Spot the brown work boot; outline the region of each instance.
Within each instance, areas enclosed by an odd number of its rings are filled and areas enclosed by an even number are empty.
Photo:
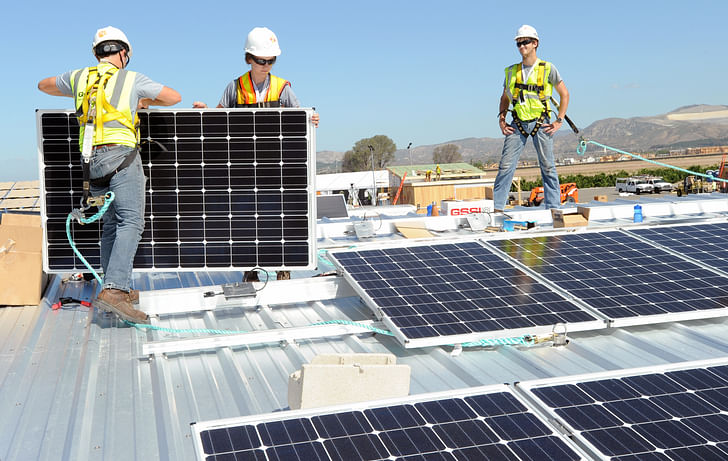
[[[245,271],[243,277],[243,282],[260,282],[257,271]]]
[[[150,323],[148,315],[143,312],[133,308],[128,293],[121,290],[110,288],[102,290],[92,304],[96,308],[100,311],[111,312],[115,314],[121,319],[130,322],[146,324]]]
[[[291,277],[290,272],[291,271],[278,271],[277,274],[277,280],[290,280]]]

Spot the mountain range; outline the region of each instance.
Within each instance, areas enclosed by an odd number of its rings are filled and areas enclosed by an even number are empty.
[[[587,139],[593,139],[603,144],[634,152],[639,152],[711,145],[728,145],[728,105],[691,105],[684,106],[662,115],[627,118],[610,118],[599,120],[580,130],[580,134]],[[504,138],[490,138],[484,137],[453,140],[437,144],[412,147],[408,153],[406,149],[397,149],[393,165],[404,165],[410,162],[409,154],[411,153],[413,163],[419,164],[431,163],[433,150],[440,145],[453,144],[459,146],[464,161],[496,162],[500,157]],[[576,140],[572,132],[566,124],[554,137],[554,151],[557,158],[575,156]],[[344,153],[332,151],[318,151],[317,156],[317,165],[319,172],[332,172],[336,161],[340,166]],[[521,158],[522,160],[535,159],[536,154],[530,141]],[[590,146],[587,152],[596,150],[594,146]]]

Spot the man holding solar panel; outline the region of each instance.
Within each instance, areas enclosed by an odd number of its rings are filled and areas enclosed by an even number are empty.
[[[245,62],[251,66],[250,70],[227,85],[216,108],[265,107],[287,107],[298,108],[300,104],[293,91],[290,82],[270,73],[271,69],[281,52],[277,37],[271,30],[265,27],[256,27],[249,32],[245,44]],[[244,274],[243,281],[250,282],[259,280],[257,272],[249,271]],[[290,271],[278,271],[277,280],[290,279]],[[194,101],[193,108],[208,108],[204,102]],[[318,127],[319,115],[315,112],[310,119]]]
[[[153,81],[144,75],[126,69],[132,56],[132,47],[125,34],[117,28],[109,26],[96,31],[91,48],[98,61],[97,65],[82,68],[44,79],[37,84],[40,90],[53,96],[69,96],[73,98],[80,126],[80,144],[84,169],[84,198],[102,196],[110,191],[114,193],[114,200],[103,217],[103,231],[101,239],[101,264],[104,274],[102,290],[93,302],[95,308],[115,314],[123,320],[138,323],[150,323],[147,314],[133,307],[138,303],[139,291],[130,289],[134,257],[144,228],[145,194],[145,178],[138,150],[139,135],[137,109],[152,105],[172,106],[182,99],[177,91]],[[85,199],[83,206],[89,206]]]

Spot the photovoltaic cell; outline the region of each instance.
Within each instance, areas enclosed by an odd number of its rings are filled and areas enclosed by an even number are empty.
[[[586,233],[494,241],[488,242],[569,293],[580,299],[609,318],[625,325],[670,319],[676,313],[686,318],[693,314],[696,318],[726,315],[725,309],[728,305],[728,279],[700,266],[620,231]]]
[[[333,258],[365,300],[401,338],[408,348],[424,343],[431,344],[449,344],[453,341],[474,340],[489,334],[500,337],[519,334],[532,333],[534,328],[549,328],[558,323],[567,323],[575,329],[580,322],[598,321],[591,315],[476,242],[446,244],[330,253]]]
[[[628,230],[628,231],[679,253],[689,259],[701,262],[728,273],[728,260],[724,257],[728,249],[728,223],[714,223],[710,224],[692,224],[688,226],[680,226],[658,227]]]
[[[204,460],[292,459],[307,460],[373,460],[388,459],[409,460],[468,460],[479,459],[561,461],[582,459],[575,451],[509,392],[490,392],[479,394],[413,402],[398,405],[289,418],[282,416],[278,419],[262,422],[251,421],[220,427],[212,423],[204,423],[198,433],[200,454]]]
[[[308,109],[211,109],[207,110],[158,110],[140,111],[141,156],[147,181],[146,194],[145,229],[134,260],[134,268],[142,270],[248,269],[258,265],[266,269],[313,267],[315,217],[310,199],[313,195],[311,160],[315,147],[308,117]],[[39,134],[40,171],[46,228],[45,264],[49,273],[86,269],[74,255],[66,237],[65,223],[68,212],[78,207],[82,194],[82,171],[78,146],[78,123],[73,113],[66,111],[39,111],[37,115]],[[99,246],[100,223],[73,226],[72,236],[81,253],[95,268],[100,266]]]
[[[558,417],[577,439],[587,443],[600,455],[615,460],[657,459],[662,460],[728,459],[728,366],[714,366],[615,378],[577,381],[569,384],[525,386],[554,414]]]

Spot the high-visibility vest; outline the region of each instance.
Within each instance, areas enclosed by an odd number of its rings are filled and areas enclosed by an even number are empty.
[[[513,109],[520,120],[530,120],[538,118],[545,112],[549,112],[549,105],[548,101],[552,94],[553,86],[549,83],[548,79],[551,69],[551,63],[545,61],[539,60],[535,63],[535,67],[529,76],[527,81],[524,84],[522,74],[522,63],[520,63],[510,66],[505,69],[506,81],[506,88],[508,96],[513,105]]]
[[[286,80],[270,74],[268,90],[262,100],[258,101],[256,95],[255,86],[252,80],[250,72],[248,72],[237,79],[237,100],[236,107],[254,107],[258,106],[279,107],[281,103],[275,104],[263,104],[279,102],[280,97],[285,87],[290,86],[290,82]]]
[[[80,126],[80,145],[82,150],[85,127],[91,112],[95,126],[93,145],[110,144],[118,144],[136,148],[138,141],[138,116],[132,116],[132,109],[129,105],[130,96],[136,77],[136,72],[124,70],[107,63],[101,63],[96,67],[88,67],[74,71],[71,75],[71,88],[75,103],[76,112]],[[97,91],[100,87],[104,91]]]

